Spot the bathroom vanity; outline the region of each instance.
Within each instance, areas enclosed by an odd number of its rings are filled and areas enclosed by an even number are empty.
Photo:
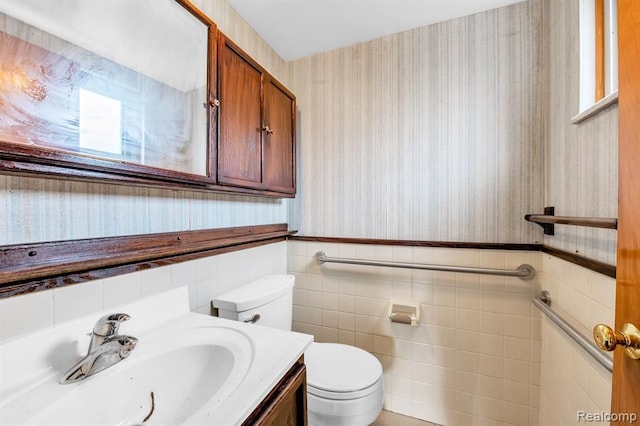
[[[119,332],[137,339],[137,345],[125,359],[95,374],[68,384],[61,384],[60,380],[68,369],[86,356],[90,338],[87,334],[103,312],[0,343],[0,418],[7,424],[119,424],[123,425],[184,424],[240,425],[245,424],[306,424],[305,369],[302,355],[312,341],[312,336],[232,321],[189,312],[187,288],[182,287],[118,308],[118,312],[125,312],[132,318],[124,323]]]
[[[306,380],[306,370],[303,357],[301,357],[280,381],[247,419],[243,422],[243,426],[258,425],[279,425],[294,426],[307,425],[307,403]]]

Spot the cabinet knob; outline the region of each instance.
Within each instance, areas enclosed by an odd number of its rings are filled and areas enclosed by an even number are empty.
[[[624,347],[626,355],[633,359],[640,359],[640,332],[633,324],[625,323],[621,332],[616,332],[609,326],[602,324],[596,325],[593,330],[593,337],[595,342],[599,348],[605,351],[612,351],[618,346]]]
[[[267,134],[271,134],[270,135],[275,133],[275,131],[268,126],[263,126],[263,128],[262,130],[266,132]]]

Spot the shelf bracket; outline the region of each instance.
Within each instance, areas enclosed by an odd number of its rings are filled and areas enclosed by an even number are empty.
[[[555,235],[555,227],[553,223],[541,223],[533,222],[536,223],[543,228],[543,231],[545,235]],[[553,207],[544,207],[544,215],[553,216],[555,215],[555,207],[551,206]],[[526,215],[525,218],[528,222],[531,215]]]

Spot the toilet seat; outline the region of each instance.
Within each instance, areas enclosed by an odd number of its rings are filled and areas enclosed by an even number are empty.
[[[365,389],[353,392],[337,392],[324,390],[316,388],[311,385],[307,384],[307,392],[312,395],[329,400],[347,400],[363,398],[371,394],[376,392],[380,386],[382,379],[382,377],[371,386]]]
[[[382,377],[382,368],[380,362],[371,354],[359,348],[343,344],[329,343],[312,343],[305,353],[305,362],[307,369],[307,389],[309,393],[322,398],[337,400],[343,400],[361,398],[376,392],[381,385]]]

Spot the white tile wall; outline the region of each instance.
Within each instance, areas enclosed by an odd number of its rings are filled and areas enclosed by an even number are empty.
[[[215,296],[231,289],[236,286],[267,274],[286,273],[286,242],[281,242],[248,249],[128,274],[0,300],[0,340],[48,327],[106,309],[112,306],[120,305],[170,289],[185,285],[189,287],[191,311],[210,314],[210,300]]]
[[[540,426],[578,425],[577,411],[583,411],[592,413],[609,412],[611,396],[611,374],[592,359],[554,324],[545,317],[542,321],[542,352],[540,381]],[[540,282],[543,288],[550,291],[554,310],[559,311],[588,337],[593,328],[597,323],[613,324],[615,312],[615,279],[594,272],[544,253],[542,257],[542,272],[540,276]]]
[[[540,353],[540,319],[529,300],[538,281],[528,282],[513,278],[330,264],[319,267],[312,258],[318,250],[324,250],[328,256],[503,268],[514,268],[526,262],[541,270],[541,254],[526,252],[428,248],[307,242],[289,241],[289,271],[297,276],[294,294],[294,330],[314,334],[316,341],[352,344],[373,353],[383,364],[385,384],[385,409],[449,426],[474,424],[491,425],[536,425],[539,389]],[[390,322],[387,317],[391,300],[420,304],[422,322],[418,328]]]
[[[375,354],[382,362],[385,374],[386,409],[448,426],[476,424],[489,425],[534,425],[549,426],[577,424],[576,411],[605,412],[609,410],[611,378],[609,374],[587,356],[529,303],[530,295],[544,288],[551,291],[555,308],[563,311],[587,332],[597,322],[613,323],[615,280],[590,271],[546,254],[522,252],[395,247],[290,241],[268,245],[101,280],[0,300],[0,340],[26,333],[181,285],[189,285],[191,311],[209,313],[209,302],[215,295],[262,275],[290,271],[296,275],[294,294],[294,330],[311,333],[319,341],[353,344]],[[356,266],[326,265],[321,268],[311,259],[314,253],[322,248],[328,255],[374,259],[513,268],[522,263],[530,263],[538,270],[533,285],[516,279]],[[422,315],[420,327],[391,323],[386,318],[389,300],[419,303]]]

